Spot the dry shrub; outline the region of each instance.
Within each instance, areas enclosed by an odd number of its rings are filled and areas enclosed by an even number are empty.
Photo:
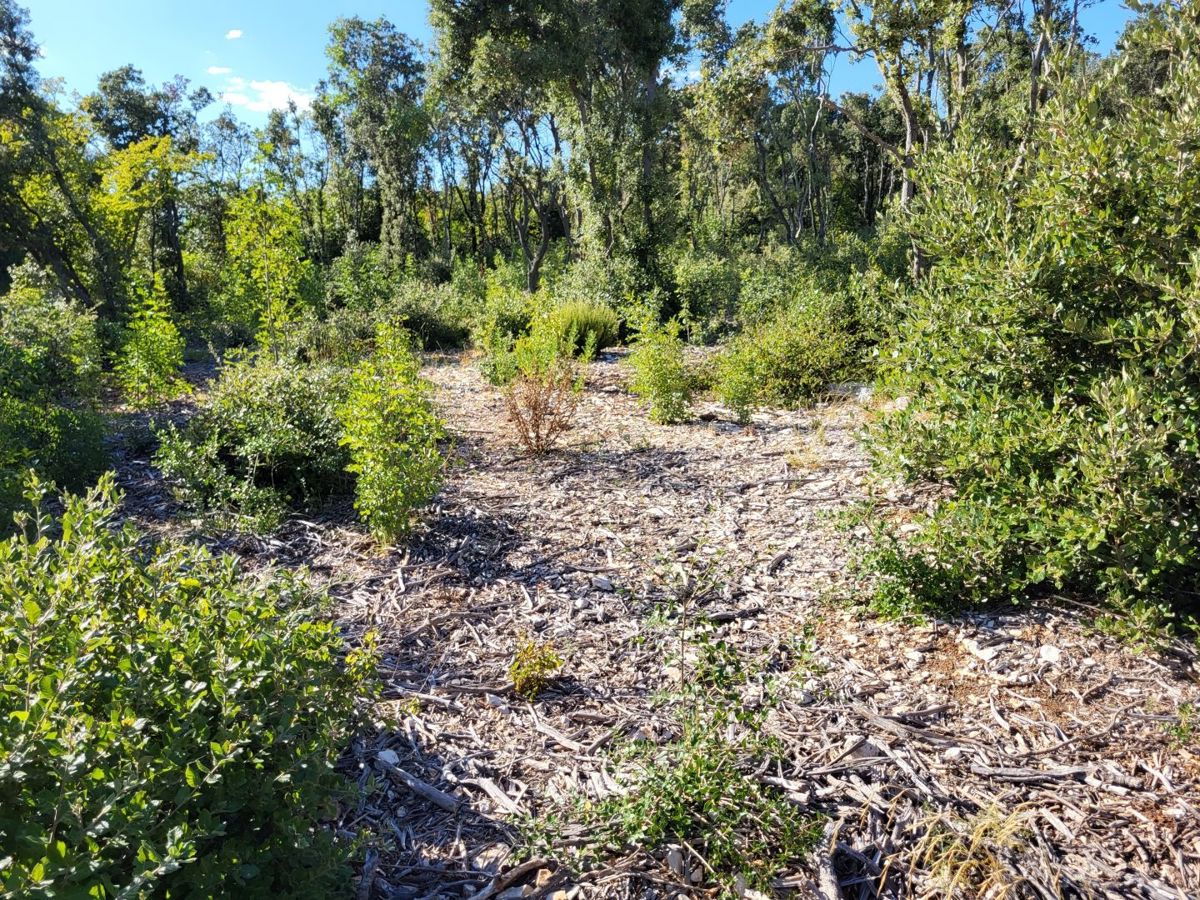
[[[538,376],[521,374],[505,389],[505,403],[508,417],[521,444],[531,453],[541,454],[553,449],[561,435],[570,429],[580,398],[578,378],[571,365],[557,366],[558,371]]]
[[[532,334],[518,339],[512,351],[512,368],[514,375],[505,388],[505,403],[508,417],[519,441],[529,452],[540,455],[552,449],[562,435],[571,427],[583,388],[583,375],[580,365],[572,357],[573,334],[565,340],[553,328],[535,328]],[[589,341],[583,356],[584,362],[591,357],[592,347]]]

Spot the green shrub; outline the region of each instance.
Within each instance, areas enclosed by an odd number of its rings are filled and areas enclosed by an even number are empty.
[[[345,469],[351,459],[341,443],[341,430],[335,411],[346,398],[346,377],[343,369],[325,364],[303,365],[288,361],[276,361],[264,352],[226,363],[200,410],[182,431],[170,426],[158,434],[161,442],[155,461],[173,482],[179,499],[195,508],[238,525],[266,531],[278,525],[292,507],[311,507],[350,487]]]
[[[863,367],[861,341],[855,336],[856,322],[848,300],[843,296],[805,292],[795,304],[764,324],[743,333],[726,349],[718,364],[716,391],[721,400],[736,413],[740,421],[747,421],[753,408],[760,405],[794,406],[812,401],[824,392],[830,383],[861,375]]]
[[[765,784],[753,770],[756,765],[760,771],[780,756],[779,749],[760,735],[757,728],[729,728],[731,717],[703,709],[685,717],[679,738],[661,746],[641,741],[628,747],[619,762],[617,779],[625,790],[598,803],[588,817],[587,832],[597,845],[654,850],[687,843],[708,865],[689,857],[687,863],[699,870],[702,880],[731,890],[737,882],[759,889],[770,889],[772,878],[810,853],[822,832],[816,817],[791,803],[779,789]],[[735,708],[740,705],[740,697],[731,701]]]
[[[654,421],[663,424],[679,424],[688,419],[692,391],[690,375],[686,365],[678,320],[673,320],[665,325],[647,327],[641,331],[630,358],[635,374],[632,386],[634,392],[650,405],[649,417]]]
[[[430,501],[439,487],[443,461],[437,445],[444,431],[431,401],[429,385],[419,378],[420,363],[411,351],[409,334],[399,327],[383,324],[378,329],[375,353],[359,365],[351,375],[347,400],[336,410],[344,432],[340,442],[350,450],[349,471],[356,475],[356,509],[377,535],[387,541],[405,534],[411,525],[414,510]]]
[[[154,286],[134,308],[125,332],[114,370],[115,379],[123,395],[132,406],[143,408],[161,403],[177,395],[187,387],[178,374],[183,364],[184,340],[171,318],[161,278],[156,278]]]
[[[661,316],[662,297],[633,259],[620,254],[610,257],[594,252],[569,264],[550,284],[550,291],[558,305],[584,303],[606,307],[616,312],[619,320],[636,323]]]
[[[299,580],[280,573],[268,580],[243,580],[231,559],[216,559],[189,545],[150,546],[133,528],[115,529],[111,523],[118,501],[109,475],[86,498],[67,497],[60,527],[36,507],[24,533],[0,544],[0,784],[0,893],[7,897],[319,897],[343,895],[349,882],[346,847],[322,821],[331,818],[350,784],[332,770],[356,723],[357,699],[366,693],[371,654],[343,654],[336,626],[313,618],[314,598]]]
[[[871,561],[880,579],[879,594],[892,605],[1007,600],[1064,590],[1122,605],[1193,604],[1200,586],[1200,369],[1196,352],[1200,335],[1200,167],[1195,166],[1200,61],[1192,51],[1200,37],[1195,18],[1171,13],[1142,26],[1172,62],[1158,95],[1129,92],[1119,63],[1088,83],[1059,85],[1030,140],[1028,156],[965,136],[957,149],[931,154],[921,179],[956,186],[921,197],[910,225],[933,267],[907,296],[898,335],[884,353],[889,387],[909,401],[873,430],[874,453],[883,470],[947,485],[953,492],[905,543],[885,538]]]
[[[738,297],[740,282],[738,272],[730,262],[714,254],[688,251],[678,256],[673,267],[675,290],[680,309],[680,317],[695,341],[708,342],[724,332],[732,321]]]
[[[327,305],[332,309],[345,308],[368,312],[372,312],[385,305],[394,292],[394,280],[387,271],[377,244],[365,244],[352,237],[347,241],[342,254],[330,264],[326,284]]]
[[[593,352],[602,350],[615,344],[619,336],[620,321],[617,315],[608,307],[593,303],[581,301],[568,303],[555,308],[550,314],[550,319],[563,344],[574,355],[579,355],[589,346]]]
[[[520,287],[513,287],[489,278],[487,285],[485,301],[474,317],[472,332],[476,346],[485,348],[513,340],[529,331],[537,311],[544,302],[543,298],[532,296]]]
[[[13,511],[21,505],[22,486],[30,466],[69,489],[85,488],[102,472],[106,463],[103,421],[95,408],[99,387],[101,354],[95,315],[58,295],[41,272],[27,266],[15,268],[12,290],[0,300],[0,531],[6,531]]]
[[[467,343],[471,332],[470,297],[462,295],[449,284],[435,284],[417,281],[406,281],[399,286],[390,303],[388,314],[399,322],[418,339],[420,346],[429,349],[450,349],[462,347]]]

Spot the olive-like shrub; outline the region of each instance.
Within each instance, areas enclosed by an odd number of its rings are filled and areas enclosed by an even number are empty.
[[[336,626],[316,615],[320,600],[295,576],[243,579],[231,558],[215,558],[189,544],[152,545],[132,527],[117,528],[111,522],[119,500],[109,474],[86,496],[67,496],[60,521],[42,511],[39,486],[32,482],[34,506],[20,533],[0,545],[0,896],[27,898],[76,897],[333,897],[346,893],[348,845],[321,823],[333,816],[350,783],[333,769],[358,722],[359,699],[369,691],[370,651],[345,653]]]
[[[159,433],[160,445],[154,461],[170,479],[180,501],[229,525],[267,531],[279,525],[291,509],[316,506],[338,493],[348,493],[352,483],[346,471],[351,460],[335,410],[347,397],[346,370],[328,363],[300,364],[262,352],[227,362],[198,412],[182,430],[169,425]]]
[[[885,471],[945,485],[948,496],[908,541],[886,536],[873,560],[881,602],[900,606],[1014,600],[1063,591],[1140,611],[1194,605],[1200,590],[1200,180],[1197,157],[1200,22],[1166,4],[1141,22],[1130,40],[1153,49],[1155,84],[1144,85],[1127,70],[1128,54],[1081,79],[1058,82],[1027,143],[1018,150],[963,136],[954,148],[931,154],[921,176],[925,182],[955,186],[921,195],[909,226],[924,250],[931,270],[906,297],[898,335],[882,352],[892,392],[907,399],[873,431],[874,454]]]
[[[12,513],[22,505],[22,488],[29,468],[36,468],[42,475],[74,490],[89,486],[103,470],[106,462],[103,421],[96,408],[101,372],[101,353],[95,314],[62,297],[42,272],[28,266],[15,268],[13,288],[0,299],[0,533],[9,529]]]
[[[810,402],[822,395],[831,383],[859,377],[863,371],[863,348],[852,303],[844,294],[826,294],[815,291],[802,291],[793,303],[763,324],[745,331],[730,344],[717,363],[716,394],[741,422],[747,422],[755,408],[766,405],[791,407]]]

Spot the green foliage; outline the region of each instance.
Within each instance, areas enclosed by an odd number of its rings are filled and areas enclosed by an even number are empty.
[[[673,267],[675,290],[680,309],[680,317],[693,341],[708,342],[726,332],[733,317],[739,293],[740,281],[736,268],[727,260],[716,255],[688,251],[678,256]]]
[[[224,225],[228,263],[224,288],[215,300],[217,318],[230,327],[234,335],[243,338],[251,333],[261,346],[280,346],[289,323],[295,320],[304,306],[313,304],[315,279],[312,263],[305,259],[298,212],[291,202],[268,197],[260,190],[235,197],[229,204],[229,214]]]
[[[616,313],[606,306],[584,301],[565,303],[554,309],[549,316],[552,327],[556,329],[562,342],[573,355],[579,355],[589,347],[594,353],[616,344],[621,322]]]
[[[661,311],[661,296],[655,292],[645,275],[633,260],[623,254],[610,257],[594,251],[571,263],[553,282],[551,289],[555,300],[563,306],[579,302],[606,307],[616,313],[619,319],[628,322],[639,322],[658,317]]]
[[[762,405],[794,406],[812,401],[823,393],[830,383],[849,379],[863,372],[861,342],[855,333],[857,325],[849,302],[844,295],[824,295],[807,291],[791,306],[764,324],[746,331],[731,343],[718,362],[716,391],[721,400],[735,413],[740,421],[747,422],[753,409]]]
[[[151,546],[130,526],[117,530],[111,523],[119,500],[107,475],[87,497],[67,497],[60,527],[36,504],[41,488],[33,482],[34,510],[22,533],[0,544],[0,791],[0,893],[12,897],[326,897],[347,892],[347,846],[322,824],[350,784],[332,769],[356,723],[357,699],[367,691],[370,653],[342,654],[342,641],[334,624],[314,619],[314,597],[297,578],[281,574],[259,581],[244,580],[231,558],[215,559],[188,544]]]
[[[711,870],[692,857],[686,862],[728,890],[740,880],[754,889],[767,889],[783,868],[807,856],[822,833],[814,818],[791,803],[778,789],[767,785],[755,774],[780,755],[776,747],[755,729],[731,728],[729,718],[714,707],[685,715],[679,736],[662,747],[646,742],[635,743],[625,751],[617,777],[627,792],[604,800],[593,809],[587,819],[596,843],[645,850],[687,843],[699,853]]]
[[[416,337],[420,345],[427,349],[451,349],[465,346],[469,339],[471,318],[470,298],[461,294],[449,284],[438,284],[412,280],[401,283],[394,294],[388,312]]]
[[[678,424],[688,420],[692,389],[690,374],[686,365],[678,320],[662,325],[651,325],[641,331],[630,358],[635,374],[632,386],[634,392],[649,404],[649,415],[653,421],[663,424]]]
[[[871,561],[881,580],[879,591],[893,603],[915,605],[1017,599],[1064,589],[1130,608],[1159,608],[1168,600],[1193,604],[1200,581],[1200,378],[1196,350],[1200,336],[1200,256],[1200,168],[1194,165],[1195,136],[1200,128],[1200,62],[1192,50],[1200,36],[1194,17],[1172,14],[1148,22],[1153,41],[1173,62],[1156,96],[1126,92],[1119,63],[1094,80],[1062,83],[1041,116],[1023,160],[984,140],[964,138],[957,149],[931,155],[921,178],[956,186],[920,199],[910,225],[932,264],[931,273],[906,295],[898,336],[884,354],[891,390],[908,401],[873,430],[874,453],[885,470],[945,484],[953,491],[909,542],[883,541]]]
[[[351,451],[348,470],[356,476],[356,509],[377,536],[388,541],[404,535],[411,526],[414,511],[432,498],[439,487],[443,461],[437,445],[444,431],[431,401],[429,385],[419,378],[420,363],[413,354],[408,333],[398,327],[382,323],[377,331],[375,353],[355,368],[350,378],[347,400],[336,410],[342,427],[341,443]]]
[[[527,636],[519,643],[509,668],[509,676],[516,694],[529,701],[534,701],[545,688],[549,678],[563,666],[563,660],[557,653],[552,643],[540,643]]]
[[[347,399],[347,380],[344,370],[327,364],[306,365],[274,359],[260,352],[226,363],[199,411],[182,431],[170,425],[159,434],[161,442],[155,461],[171,480],[180,499],[199,511],[215,514],[218,520],[257,530],[269,530],[280,523],[292,507],[315,505],[350,487],[346,469],[351,457],[341,442],[342,432],[335,410]]]
[[[43,476],[71,489],[85,488],[103,471],[107,458],[103,445],[103,421],[94,408],[99,388],[101,354],[95,315],[62,298],[36,270],[25,267],[14,272],[14,287],[0,299],[0,531],[7,531],[11,513],[21,505],[22,487],[29,467],[35,467]]]
[[[183,364],[184,340],[171,318],[161,278],[156,278],[153,290],[146,293],[133,310],[114,369],[116,381],[123,395],[131,405],[142,409],[161,403],[186,390],[186,384],[177,375]]]

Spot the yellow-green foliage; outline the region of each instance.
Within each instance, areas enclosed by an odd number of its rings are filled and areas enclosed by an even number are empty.
[[[178,374],[183,364],[184,340],[171,318],[161,277],[155,277],[153,289],[147,292],[135,307],[124,335],[114,372],[117,383],[127,401],[135,407],[149,407],[165,401],[188,388]]]
[[[576,301],[563,304],[550,312],[550,319],[559,336],[574,355],[579,355],[590,347],[592,351],[599,351],[615,344],[619,336],[620,320],[616,313],[605,305],[587,301]]]
[[[549,677],[562,668],[563,661],[554,648],[553,643],[539,643],[528,637],[524,637],[519,644],[509,668],[509,673],[515,693],[528,700],[534,700],[546,687]]]
[[[665,325],[648,326],[641,331],[630,358],[635,374],[632,386],[635,393],[650,405],[649,415],[653,421],[664,424],[677,424],[687,420],[691,398],[691,381],[685,361],[679,323],[675,320]]]
[[[380,539],[392,540],[406,533],[412,524],[414,511],[432,499],[440,484],[443,461],[438,445],[444,430],[432,403],[430,386],[419,377],[420,363],[412,351],[410,337],[404,329],[385,323],[377,329],[374,353],[358,365],[351,374],[347,399],[336,411],[343,431],[340,443],[350,449],[349,471],[355,475],[355,508]]]

